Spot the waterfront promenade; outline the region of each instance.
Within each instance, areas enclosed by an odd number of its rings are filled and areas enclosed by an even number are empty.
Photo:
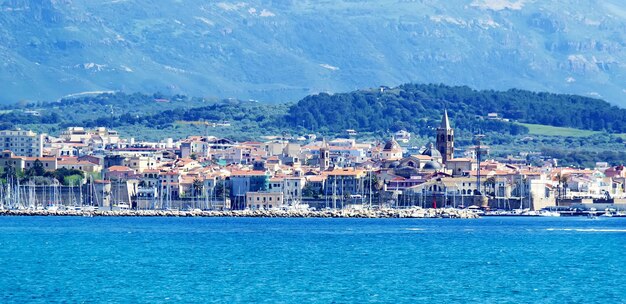
[[[470,219],[479,217],[476,213],[470,210],[449,208],[433,209],[434,208],[422,209],[412,208],[410,209],[344,210],[322,210],[318,211],[308,210],[241,210],[219,211],[206,211],[198,210],[188,211],[166,210],[100,210],[94,211],[72,210],[0,210],[0,216],[77,216],[94,217],[99,216],[140,217],[271,217],[294,218],[459,218]]]

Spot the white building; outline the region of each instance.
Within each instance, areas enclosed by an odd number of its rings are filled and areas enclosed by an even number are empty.
[[[0,151],[11,150],[16,156],[35,157],[42,157],[43,151],[43,141],[44,135],[38,135],[37,133],[30,131],[23,131],[18,129],[16,130],[6,130],[0,131]]]

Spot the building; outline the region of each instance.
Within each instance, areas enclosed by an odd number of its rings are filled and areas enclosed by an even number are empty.
[[[44,136],[31,131],[25,131],[18,129],[16,130],[6,130],[0,131],[0,150],[11,150],[16,156],[35,157],[41,157],[43,154],[43,141]]]
[[[264,210],[280,208],[284,206],[283,193],[279,192],[246,192],[246,208],[254,210]]]
[[[73,169],[82,171],[88,173],[98,173],[102,171],[102,167],[98,164],[85,160],[81,160],[75,157],[69,157],[65,158],[61,158],[57,160],[58,168]]]
[[[354,195],[363,193],[364,189],[364,184],[367,174],[365,170],[345,168],[343,169],[337,169],[330,171],[322,172],[327,177],[326,181],[325,192],[326,195]]]
[[[380,159],[384,161],[391,161],[398,160],[402,158],[403,153],[402,149],[398,143],[394,138],[391,138],[390,140],[386,142],[382,150],[381,154]]]
[[[395,133],[395,138],[397,141],[405,143],[405,144],[409,142],[411,138],[411,133],[405,130],[400,130]]]
[[[270,178],[269,173],[262,171],[232,171],[230,178],[230,187],[231,185],[230,193],[231,201],[234,202],[232,207],[235,209],[243,209],[247,192],[266,192],[269,188]]]
[[[116,131],[107,129],[103,127],[99,127],[95,129],[91,130],[84,129],[83,127],[69,127],[61,133],[60,138],[66,142],[73,143],[88,143],[86,142],[99,143],[102,148],[107,145],[115,145],[120,143],[120,139],[119,135]]]
[[[0,153],[0,168],[6,171],[6,167],[11,167],[18,171],[24,171],[29,169],[34,166],[35,162],[39,161],[43,167],[45,171],[53,171],[58,168],[57,159],[53,157],[29,157],[19,156],[15,155],[12,151],[6,150]]]
[[[469,158],[456,158],[454,159],[449,159],[446,164],[446,167],[454,177],[468,175],[470,171],[475,171],[477,167],[477,163]]]
[[[451,127],[449,121],[447,110],[444,110],[444,113],[441,124],[437,131],[436,147],[442,156],[442,160],[443,164],[447,164],[447,161],[454,158],[454,131]]]
[[[112,180],[110,179],[119,180],[127,180],[127,179],[136,177],[137,172],[133,169],[126,166],[113,166],[108,168],[104,171],[104,175],[105,179]]]
[[[324,171],[329,169],[330,165],[330,152],[328,144],[324,139],[323,142],[319,152],[319,163],[320,171]]]

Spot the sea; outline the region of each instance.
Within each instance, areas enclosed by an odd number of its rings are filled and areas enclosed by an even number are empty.
[[[219,218],[15,217],[0,217],[0,303],[626,303],[626,218],[550,218],[488,217],[471,220],[449,219],[351,219]]]

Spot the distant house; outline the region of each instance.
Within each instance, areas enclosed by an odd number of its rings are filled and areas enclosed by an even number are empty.
[[[280,208],[284,206],[283,192],[246,192],[246,208],[254,210],[273,209]]]
[[[407,143],[410,141],[411,137],[411,133],[404,130],[399,130],[401,131],[396,132],[394,138],[399,142]]]
[[[125,166],[111,166],[105,170],[105,174],[104,175],[105,179],[110,179],[108,180],[114,179],[121,180],[128,179],[135,176],[137,172],[133,169]]]

